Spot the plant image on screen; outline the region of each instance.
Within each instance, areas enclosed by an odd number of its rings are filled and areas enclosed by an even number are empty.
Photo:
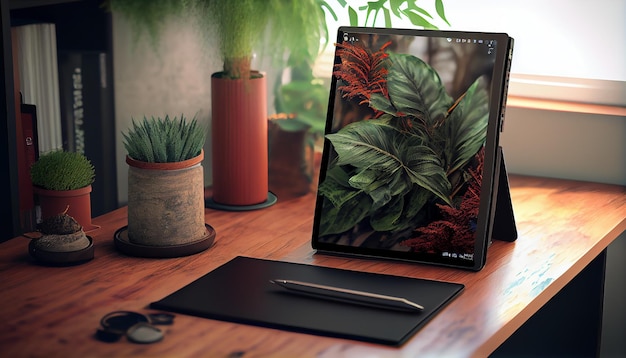
[[[334,109],[333,131],[326,136],[333,148],[324,179],[319,188],[323,203],[319,234],[324,241],[345,245],[439,254],[452,253],[462,259],[472,259],[481,188],[485,142],[489,113],[489,72],[485,69],[465,77],[464,85],[453,61],[438,73],[431,65],[414,55],[397,51],[403,44],[392,39],[364,37],[336,45],[341,62],[335,65],[334,75],[337,79],[337,96]],[[449,91],[441,78],[446,75]],[[404,44],[403,51],[408,52],[409,45]],[[455,98],[448,92],[458,92]],[[427,43],[429,49],[436,47]],[[446,38],[439,43],[445,45]]]

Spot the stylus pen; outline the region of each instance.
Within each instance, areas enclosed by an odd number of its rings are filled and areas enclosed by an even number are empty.
[[[380,305],[390,307],[422,311],[424,307],[414,302],[410,301],[405,298],[385,295],[324,285],[299,281],[280,279],[273,279],[269,281],[286,289],[302,293],[306,293],[329,298],[351,301],[373,305]]]

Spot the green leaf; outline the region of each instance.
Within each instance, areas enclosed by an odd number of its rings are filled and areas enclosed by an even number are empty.
[[[394,197],[391,191],[391,187],[387,185],[382,185],[369,192],[368,193],[372,200],[371,213],[375,212],[389,203]]]
[[[400,231],[409,228],[413,228],[417,226],[419,216],[425,215],[422,211],[422,209],[425,205],[433,196],[433,194],[420,186],[414,185],[412,190],[405,196],[405,206],[401,216],[397,220],[393,231]]]
[[[322,136],[325,128],[325,119],[328,103],[328,88],[322,84],[312,80],[295,80],[279,87],[275,94],[276,105],[275,106],[278,113],[284,113],[295,114],[297,117],[289,121],[276,121],[281,127],[295,125],[292,123],[284,123],[287,122],[298,122],[311,128],[311,133]],[[301,128],[296,129],[301,131]]]
[[[373,108],[380,111],[393,115],[395,115],[398,111],[392,104],[388,98],[383,95],[379,93],[373,93],[370,98],[369,105]]]
[[[391,188],[388,184],[393,177],[389,177],[383,172],[376,170],[370,170],[366,169],[357,173],[348,180],[348,182],[353,188],[358,189],[369,195],[373,202],[372,205],[372,210],[376,210],[384,206],[392,199]]]
[[[400,179],[414,183],[426,188],[447,203],[450,203],[448,197],[451,188],[437,155],[428,147],[422,144],[422,139],[417,136],[404,135],[392,127],[377,120],[368,120],[350,124],[334,134],[327,135],[338,155],[337,165],[350,165],[357,168],[357,177],[362,170],[376,170],[380,174],[369,185],[373,189],[399,179],[395,177],[401,175]]]
[[[366,169],[355,175],[350,178],[348,182],[352,188],[363,190],[366,191],[371,191],[377,189],[371,187],[381,175],[375,170],[370,170]],[[368,190],[369,187],[372,190]]]
[[[379,231],[392,231],[396,228],[397,222],[400,218],[404,209],[404,196],[396,196],[389,204],[380,210],[375,211],[370,218],[370,224],[374,230]]]
[[[321,7],[326,10],[327,13],[330,14],[334,21],[338,21],[338,17],[333,9],[326,1],[322,0],[318,0],[320,7]],[[340,7],[345,7],[347,4],[345,0],[335,0],[342,6]]]
[[[417,6],[416,1],[414,1],[409,5],[408,9],[410,10],[414,10],[416,13],[420,13],[425,16],[431,19],[433,18],[428,11],[427,11],[422,8]]]
[[[348,10],[349,18],[350,22],[350,26],[358,26],[358,15],[356,11],[351,7],[349,5]]]
[[[394,107],[400,112],[413,116],[419,120],[427,127],[431,127],[447,116],[447,111],[453,103],[452,99],[447,93],[437,72],[430,66],[415,56],[410,55],[389,53],[392,62],[387,79],[389,97]]]
[[[371,202],[367,195],[362,194],[347,202],[342,207],[336,207],[328,200],[324,200],[323,205],[323,212],[325,213],[320,220],[320,235],[339,234],[351,229],[368,215]]]
[[[416,184],[428,190],[442,200],[447,204],[452,205],[449,196],[451,189],[451,185],[448,180],[445,171],[439,158],[435,152],[430,148],[426,146],[421,145],[409,147],[405,160],[407,168],[411,168],[407,172],[411,182]]]
[[[445,155],[447,159],[448,173],[452,173],[465,165],[480,149],[484,144],[487,130],[489,114],[489,96],[486,81],[484,77],[480,77],[468,89],[461,100],[451,113],[444,123],[440,131],[443,138],[448,138],[445,150]]]
[[[435,3],[436,11],[440,18],[445,21],[448,26],[451,26],[449,22],[446,17],[444,7],[443,0],[435,0]]]
[[[347,183],[350,177],[341,167],[336,166],[328,170],[324,181],[320,184],[318,189],[320,194],[324,196],[336,207],[342,207],[346,203],[361,193],[361,190],[354,189]]]
[[[405,11],[404,13],[409,19],[413,25],[425,28],[426,29],[436,29],[438,28],[427,20],[427,19],[416,12],[412,11]]]
[[[383,12],[385,24],[386,27],[392,27],[391,18],[389,10],[385,8],[383,8]]]
[[[401,15],[399,10],[402,5],[406,0],[390,0],[390,8],[393,13],[396,17],[401,18]]]
[[[376,26],[376,22],[379,12],[386,10],[384,6],[387,0],[374,0],[372,1],[368,1],[366,6],[363,6],[359,9],[366,10],[366,17],[365,21],[364,26],[372,26],[372,27]]]
[[[367,120],[350,124],[334,134],[327,135],[327,137],[332,143],[338,154],[338,165],[344,165],[348,164],[361,169],[367,168],[390,171],[397,167],[400,160],[396,154],[398,150],[394,148],[396,135],[388,125],[381,125],[377,120]]]

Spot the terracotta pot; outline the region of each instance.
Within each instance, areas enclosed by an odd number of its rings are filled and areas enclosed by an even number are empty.
[[[63,213],[67,209],[67,214],[71,216],[82,226],[84,231],[88,231],[98,228],[91,224],[91,207],[90,194],[92,190],[92,186],[90,185],[85,187],[73,190],[50,190],[35,186],[34,191],[38,196],[41,209],[41,217],[44,219]]]
[[[278,124],[273,121],[268,121],[269,133],[269,187],[270,191],[282,199],[296,197],[308,194],[312,189],[312,184],[314,176],[314,146],[310,139],[309,128],[308,126],[293,130],[284,130]]]
[[[216,203],[237,206],[255,205],[266,201],[268,197],[268,149],[267,126],[267,98],[266,79],[262,77],[245,80],[237,80],[220,78],[220,73],[212,75],[212,159],[213,199]]]
[[[204,156],[204,151],[199,156],[183,162],[165,163],[145,163],[127,157],[126,161],[129,166],[128,181],[128,239],[131,243],[147,246],[168,246],[188,244],[203,239],[206,235],[204,211],[204,176],[201,162]]]

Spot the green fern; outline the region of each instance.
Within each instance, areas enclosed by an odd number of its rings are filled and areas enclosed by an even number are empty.
[[[189,5],[189,1],[181,0],[105,0],[103,6],[108,10],[120,14],[126,19],[131,27],[134,41],[137,42],[146,33],[154,49],[158,49],[159,40],[167,22],[164,20],[174,17],[181,19],[185,18],[185,11]]]
[[[95,179],[95,170],[92,164],[83,154],[75,152],[69,152],[61,150],[55,150],[42,155],[31,167],[30,172],[32,184],[49,190],[73,190],[85,187],[93,183]]]
[[[147,162],[156,163],[178,162],[193,158],[200,154],[206,139],[205,128],[199,125],[195,117],[189,123],[182,114],[179,120],[176,116],[172,119],[167,115],[163,119],[159,117],[149,119],[144,116],[143,120],[139,124],[132,119],[132,128],[126,133],[122,133],[124,140],[124,145],[130,157],[136,160]]]

